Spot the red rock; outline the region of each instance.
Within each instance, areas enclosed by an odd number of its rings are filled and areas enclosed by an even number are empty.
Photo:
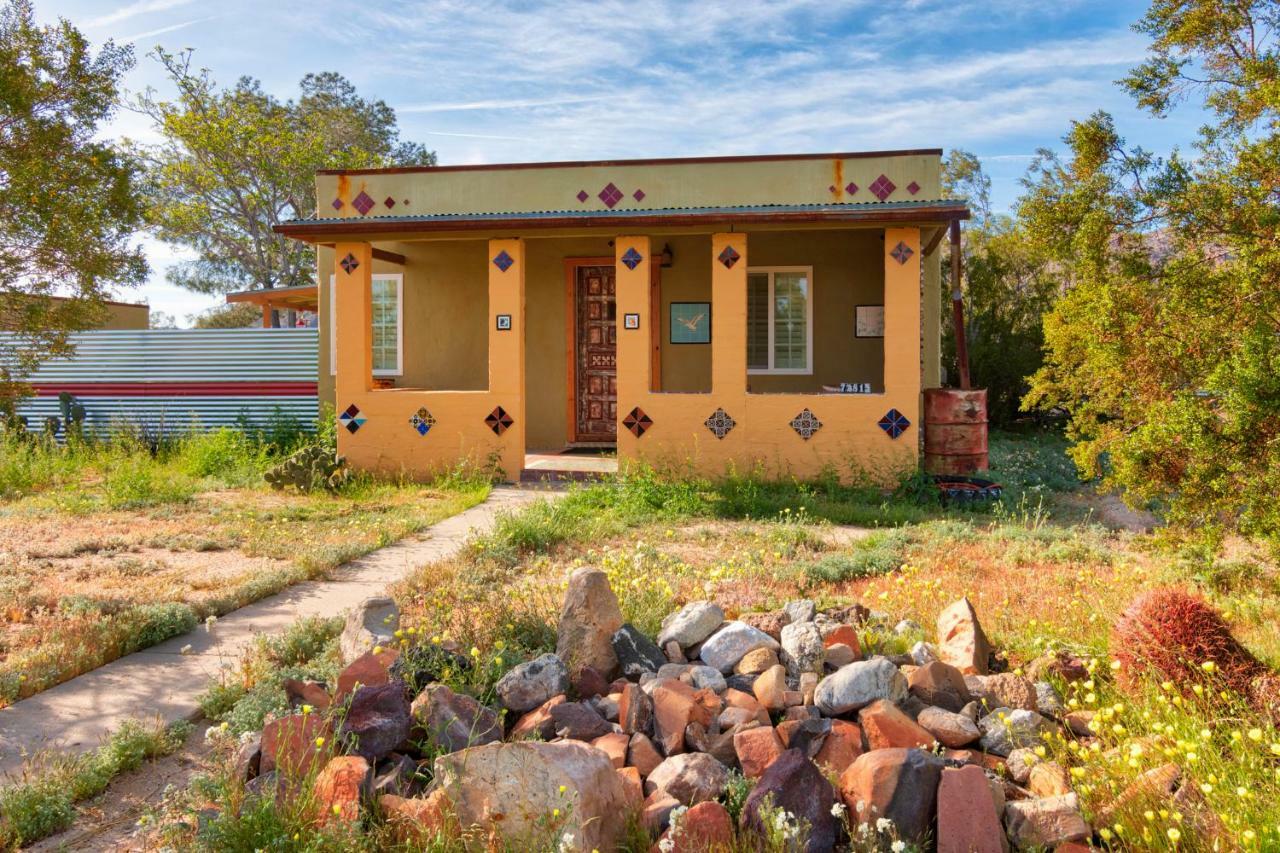
[[[1072,789],[1069,774],[1065,767],[1055,762],[1047,761],[1031,766],[1027,787],[1030,792],[1038,797],[1056,796],[1070,793]]]
[[[803,847],[788,845],[788,849],[802,850],[806,853],[824,853],[833,850],[843,829],[833,813],[837,792],[817,767],[800,749],[788,749],[774,762],[757,782],[742,807],[739,825],[750,831],[758,841],[768,830],[765,822],[771,818],[771,813],[763,811],[765,805],[793,816],[808,827]]]
[[[369,687],[382,686],[390,681],[389,670],[399,655],[399,651],[395,649],[385,649],[380,653],[371,650],[352,661],[338,676],[334,700],[339,701],[354,691],[357,684]]]
[[[567,702],[567,697],[562,694],[553,697],[537,708],[524,714],[517,722],[510,733],[509,740],[513,741],[531,739],[549,740],[555,737],[555,722],[551,714],[551,709],[560,704]]]
[[[617,770],[623,785],[623,790],[629,807],[633,810],[639,810],[644,802],[643,781],[639,770],[634,767],[622,767]]]
[[[880,818],[888,819],[896,825],[902,839],[909,842],[921,840],[925,834],[931,832],[936,809],[936,796],[943,764],[941,759],[921,750],[892,748],[873,750],[863,754],[840,776],[840,791],[852,820],[873,825]]]
[[[612,644],[612,636],[624,625],[617,598],[604,571],[593,567],[581,567],[572,572],[567,583],[557,629],[556,655],[565,663],[571,673],[580,674],[585,667],[593,668],[600,679],[601,693],[605,687],[604,676],[612,676],[618,669],[619,662]],[[593,693],[580,693],[579,698],[589,698]]]
[[[612,762],[615,768],[621,768],[625,766],[630,738],[626,734],[613,732],[597,738],[591,742],[594,747],[606,753]]]
[[[627,683],[622,689],[618,707],[618,723],[628,735],[638,732],[648,732],[651,728],[653,716],[653,703],[651,698],[636,684]]]
[[[282,684],[291,708],[297,709],[303,705],[310,705],[315,710],[323,710],[328,708],[332,702],[325,684],[317,682],[294,679],[285,679]]]
[[[627,765],[636,767],[643,777],[647,777],[663,760],[662,756],[653,742],[648,736],[642,733],[634,733],[629,740],[627,755]]]
[[[777,665],[770,668],[756,678],[753,684],[753,691],[756,699],[760,705],[768,711],[780,711],[786,707],[786,695],[787,690],[785,678],[786,671],[782,665]]]
[[[357,756],[339,756],[330,760],[316,777],[313,787],[319,822],[324,826],[335,822],[350,823],[360,820],[360,802],[367,791],[370,781],[370,765],[365,759]]]
[[[654,706],[654,733],[656,742],[665,755],[673,755],[684,751],[684,731],[690,723],[697,722],[706,727],[710,726],[714,715],[699,692],[677,679],[668,678],[660,681],[653,689],[651,695]]]
[[[703,853],[730,849],[734,839],[732,820],[726,808],[713,800],[694,804],[681,817],[676,826],[668,829],[660,839],[659,847],[672,853]],[[663,848],[662,844],[668,839],[671,845]]]
[[[874,702],[859,711],[859,723],[871,750],[918,747],[926,750],[932,749],[935,744],[935,738],[894,705],[886,700],[881,699]]]
[[[275,770],[290,777],[299,778],[309,775],[325,764],[335,751],[335,746],[331,723],[320,714],[307,714],[297,713],[264,724],[261,740],[260,774],[265,774]]]
[[[757,612],[741,614],[739,621],[743,622],[764,632],[777,641],[781,640],[781,629],[790,622],[790,617],[782,611],[772,611],[768,612]]]
[[[678,800],[662,791],[656,789],[644,800],[641,810],[641,822],[643,826],[651,835],[655,835],[663,831],[668,825],[670,813],[681,804]]]
[[[999,775],[1006,775],[1006,762],[1003,758],[976,750],[958,749],[946,749],[943,756],[952,760],[973,764],[991,771]]]
[[[937,796],[937,853],[1003,853],[1003,830],[985,774],[980,767],[971,764],[960,768],[943,769]]]
[[[957,668],[963,674],[987,674],[991,647],[980,624],[975,610],[967,598],[962,598],[949,606],[939,614],[937,621],[938,656],[941,661]]]
[[[963,674],[955,667],[939,661],[931,661],[913,670],[906,676],[910,693],[927,704],[934,705],[953,712],[959,712],[971,699]]]
[[[803,692],[798,690],[786,690],[783,694],[783,702],[786,707],[802,706],[805,700]]]
[[[424,798],[408,798],[387,794],[382,795],[378,801],[381,811],[397,840],[406,845],[425,845],[448,828],[448,803],[442,791],[436,790]]]
[[[818,765],[837,775],[843,773],[863,752],[863,737],[861,729],[857,724],[845,720],[833,719],[831,723],[831,732],[827,735],[814,759]]]
[[[733,735],[734,748],[744,776],[748,778],[758,778],[778,756],[782,754],[784,747],[775,729],[765,726],[760,726],[739,731]]]
[[[800,726],[803,721],[799,720],[784,720],[778,724],[776,731],[778,736],[785,748],[790,748],[790,743],[792,735]]]
[[[720,696],[727,708],[740,708],[750,711],[758,721],[764,724],[769,724],[770,720],[768,712],[753,695],[730,687]]]
[[[843,624],[838,626],[823,638],[824,648],[839,644],[847,646],[853,654],[855,660],[861,659],[862,654],[858,632],[852,625]]]
[[[609,686],[604,676],[595,668],[591,666],[584,666],[575,674],[572,684],[574,690],[579,699],[586,699],[596,696],[604,695],[608,692]]]

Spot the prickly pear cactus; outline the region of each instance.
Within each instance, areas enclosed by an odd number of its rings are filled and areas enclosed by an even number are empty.
[[[349,475],[344,458],[336,456],[331,449],[314,443],[300,449],[264,474],[265,481],[278,491],[290,486],[306,493],[320,489],[335,491],[346,481]]]

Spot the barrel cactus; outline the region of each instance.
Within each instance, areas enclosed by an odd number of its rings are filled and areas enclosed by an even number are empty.
[[[267,471],[264,475],[266,482],[279,491],[291,486],[304,493],[318,490],[335,491],[345,483],[349,476],[344,457],[336,456],[331,449],[319,444],[311,444],[300,449]]]

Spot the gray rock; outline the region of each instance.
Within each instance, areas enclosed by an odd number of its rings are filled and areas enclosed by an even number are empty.
[[[923,633],[923,628],[917,623],[912,620],[906,619],[900,621],[895,625],[893,630],[896,635],[901,636],[916,633]]]
[[[1090,837],[1091,829],[1081,814],[1078,798],[1075,793],[1008,802],[1004,812],[1008,835],[1017,850],[1032,850],[1051,849],[1060,844],[1071,841],[1082,841]]]
[[[723,610],[713,602],[700,601],[687,603],[683,608],[665,619],[657,638],[657,644],[662,647],[673,641],[681,647],[686,649],[705,640],[720,627],[724,620]]]
[[[978,720],[978,726],[982,734],[981,745],[985,751],[1004,757],[1008,756],[1014,749],[1021,747],[1033,747],[1042,743],[1042,734],[1052,732],[1056,725],[1036,712],[1022,709],[1011,709],[1006,707],[997,709]]]
[[[801,599],[788,602],[782,609],[788,616],[791,624],[815,621],[817,611],[815,603],[808,599]]]
[[[380,645],[394,645],[394,634],[399,628],[400,610],[391,597],[378,596],[365,599],[348,612],[340,641],[340,649],[344,666]]]
[[[822,635],[813,621],[794,621],[781,629],[781,662],[786,666],[788,675],[796,680],[804,672],[822,673],[825,655]]]
[[[962,707],[959,712],[963,715],[976,722],[983,713],[982,705],[977,700],[969,702]]]
[[[618,659],[612,644],[612,638],[622,627],[623,621],[616,596],[611,587],[606,573],[596,568],[582,566],[570,575],[558,624],[556,654],[575,675],[585,667],[592,667],[606,678],[612,678],[618,666]]]
[[[1019,748],[1011,751],[1006,759],[1006,766],[1010,776],[1016,784],[1026,787],[1028,783],[1032,768],[1043,761],[1030,748]]]
[[[1065,706],[1055,687],[1049,682],[1041,681],[1034,684],[1036,695],[1038,711],[1044,715],[1059,718],[1065,713]]]
[[[645,787],[646,793],[661,791],[687,806],[716,799],[723,793],[728,780],[729,772],[727,767],[708,753],[693,752],[670,756],[657,766],[647,778]]]
[[[919,711],[915,721],[946,747],[960,749],[978,740],[982,734],[977,725],[967,717],[938,707],[928,706]]]
[[[554,696],[568,692],[570,683],[569,674],[566,666],[556,655],[547,653],[534,660],[518,665],[502,677],[497,683],[495,689],[504,706],[513,711],[522,713],[538,707]]]
[[[679,679],[691,668],[689,664],[684,664],[668,663],[662,665],[657,671],[658,678],[674,678]]]
[[[914,664],[918,666],[923,666],[938,659],[936,651],[930,644],[923,641],[919,641],[910,649],[910,656]]]
[[[687,672],[688,679],[694,688],[709,688],[718,694],[724,692],[727,688],[727,683],[723,674],[718,670],[708,665],[692,666]]]
[[[749,652],[759,648],[769,648],[776,651],[780,648],[778,642],[762,631],[739,621],[734,621],[727,624],[708,638],[702,645],[700,655],[703,662],[723,673],[730,673],[738,662]]]
[[[391,682],[380,686],[361,686],[355,692],[339,730],[339,736],[353,745],[351,752],[362,757],[372,766],[407,740],[411,730],[411,706],[405,695],[405,685],[401,682]]]
[[[468,695],[456,693],[444,684],[433,684],[426,687],[413,701],[411,707],[415,733],[419,738],[427,741],[437,750],[444,753],[454,752],[470,746],[502,740],[503,731],[497,714]]]
[[[835,716],[858,710],[879,699],[885,699],[897,704],[908,696],[907,682],[897,668],[887,659],[877,657],[869,660],[855,662],[843,667],[820,682],[815,693],[815,704],[824,715]]]
[[[643,672],[655,672],[668,661],[661,649],[643,633],[630,624],[624,624],[610,639],[623,676],[636,681]]]

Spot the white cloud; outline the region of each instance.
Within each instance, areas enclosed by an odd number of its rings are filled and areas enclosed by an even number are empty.
[[[214,20],[220,16],[208,16],[177,23],[144,32],[124,37],[120,40],[124,42],[134,42],[176,31],[196,24],[203,23]]]
[[[188,5],[195,0],[137,0],[112,11],[86,21],[84,25],[90,28],[97,28],[110,26],[139,16],[155,12],[164,11]]]

